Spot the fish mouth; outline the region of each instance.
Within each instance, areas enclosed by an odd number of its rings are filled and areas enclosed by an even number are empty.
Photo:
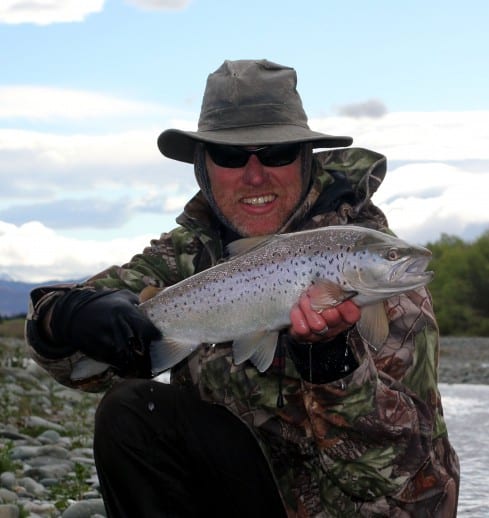
[[[413,258],[407,258],[396,266],[393,269],[390,276],[390,281],[393,283],[411,285],[415,288],[426,284],[431,281],[435,273],[426,269],[431,259],[431,254]]]

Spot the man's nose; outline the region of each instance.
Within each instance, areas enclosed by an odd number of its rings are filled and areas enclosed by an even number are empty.
[[[252,185],[260,185],[266,180],[267,176],[263,165],[259,159],[256,155],[252,154],[244,167],[244,174],[243,178],[246,183]]]

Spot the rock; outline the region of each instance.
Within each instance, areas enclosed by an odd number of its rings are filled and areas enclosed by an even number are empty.
[[[8,352],[3,349],[4,337],[0,337],[0,435],[0,451],[5,471],[0,474],[0,518],[18,518],[23,515],[32,518],[59,518],[69,504],[85,514],[80,516],[105,516],[104,504],[86,503],[76,506],[77,500],[91,498],[90,502],[102,502],[92,453],[94,412],[101,395],[84,393],[63,387],[30,360],[26,360],[26,368],[19,368],[18,351],[26,350],[23,341],[19,340],[13,352],[15,361],[9,361]],[[75,469],[77,464],[84,466],[80,472]]]
[[[14,492],[10,490],[4,488],[0,488],[0,502],[7,504],[13,503],[17,501],[18,497],[17,493]]]
[[[26,492],[32,495],[37,496],[41,496],[46,492],[46,488],[40,483],[29,477],[24,477],[18,480],[18,484],[25,488]]]
[[[60,433],[58,431],[50,429],[51,430],[47,430],[40,434],[37,438],[42,444],[54,444],[59,442],[61,437]]]
[[[55,430],[61,432],[65,431],[64,427],[56,423],[54,423],[44,418],[37,416],[28,416],[25,420],[25,427],[43,427],[47,429]]]
[[[20,512],[18,507],[14,505],[0,505],[0,518],[19,518]]]
[[[0,485],[5,488],[8,489],[13,489],[16,484],[16,477],[14,473],[12,472],[6,471],[0,474]]]
[[[23,508],[30,513],[34,513],[42,515],[48,515],[49,512],[53,517],[53,513],[57,512],[55,505],[49,502],[28,501],[23,504]]]
[[[63,478],[71,472],[73,468],[73,464],[69,462],[63,462],[50,465],[46,465],[38,467],[29,468],[25,470],[25,475],[32,477],[38,480],[46,478]]]
[[[107,517],[105,510],[104,504],[102,499],[92,499],[89,500],[77,502],[69,506],[62,514],[62,518],[91,518],[95,515],[99,515],[103,517]]]

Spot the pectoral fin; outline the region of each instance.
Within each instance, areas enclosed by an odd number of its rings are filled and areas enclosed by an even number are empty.
[[[380,347],[385,341],[389,333],[389,325],[383,301],[372,305],[363,307],[361,313],[361,318],[356,325],[361,337],[374,347]]]
[[[195,344],[181,343],[171,339],[165,338],[157,341],[153,341],[150,346],[151,369],[154,376],[174,366],[193,352],[200,344]]]
[[[357,292],[346,292],[337,284],[325,279],[317,281],[307,289],[307,294],[309,297],[311,302],[311,306],[314,311],[321,311],[329,307],[335,306],[344,301],[354,296]]]
[[[272,364],[278,337],[278,332],[254,332],[239,338],[233,341],[233,355],[235,364],[238,365],[249,359],[257,368],[260,372],[264,372]]]

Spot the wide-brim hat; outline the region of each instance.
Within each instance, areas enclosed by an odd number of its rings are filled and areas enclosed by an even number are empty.
[[[169,129],[162,132],[158,139],[158,147],[163,155],[179,161],[193,163],[195,147],[199,142],[243,146],[309,142],[315,148],[345,147],[351,145],[353,138],[346,136],[335,136],[312,131],[307,124],[307,117],[303,108],[301,99],[296,89],[297,81],[296,71],[290,67],[280,65],[266,60],[242,60],[232,61],[226,60],[217,70],[209,75],[204,93],[197,131],[185,131],[177,129]]]

